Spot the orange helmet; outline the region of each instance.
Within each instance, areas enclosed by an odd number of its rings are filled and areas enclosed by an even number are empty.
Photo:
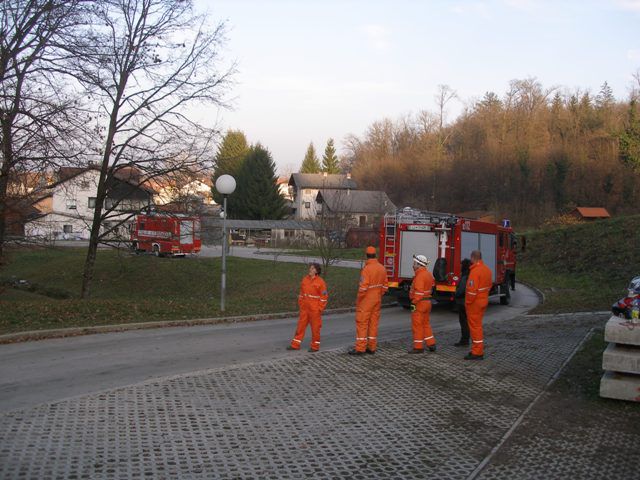
[[[376,250],[375,247],[371,246],[367,246],[369,247],[366,247],[365,252],[367,255],[373,254],[374,255],[376,254]]]

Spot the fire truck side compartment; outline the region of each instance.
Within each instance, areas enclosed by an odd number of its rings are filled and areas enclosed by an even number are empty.
[[[430,269],[437,257],[438,241],[438,237],[436,232],[420,231],[404,231],[401,236],[400,255],[400,267],[399,271],[401,277],[412,278],[414,274],[413,269],[413,255],[422,254],[431,260]]]
[[[490,269],[492,273],[492,282],[495,283],[496,275],[496,235],[471,232],[462,232],[461,241],[461,259],[470,258],[470,255],[473,250],[480,250],[482,253],[482,260]]]

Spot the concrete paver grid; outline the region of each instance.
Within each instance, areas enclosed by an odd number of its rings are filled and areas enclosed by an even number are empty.
[[[566,318],[537,323],[525,317],[487,326],[487,359],[483,362],[463,362],[464,350],[448,346],[456,339],[452,334],[438,336],[439,348],[437,354],[405,355],[409,342],[386,342],[375,356],[351,357],[338,350],[314,354],[294,353],[291,358],[167,378],[0,415],[0,478],[230,478],[466,478],[492,449],[586,334],[594,321]]]

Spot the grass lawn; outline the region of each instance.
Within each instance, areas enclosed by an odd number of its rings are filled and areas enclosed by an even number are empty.
[[[158,258],[151,256],[136,256],[109,250],[99,250],[90,300],[79,300],[83,265],[86,252],[84,249],[64,248],[12,251],[0,274],[4,290],[0,295],[0,334],[31,330],[139,322],[145,321],[191,319],[223,316],[220,310],[220,287],[221,267],[219,258]],[[300,281],[307,271],[306,265],[227,257],[227,288],[225,316],[296,311]],[[329,308],[352,306],[355,300],[359,270],[335,267],[330,268],[325,278],[329,289]],[[17,280],[25,280],[29,283],[17,289],[6,285]]]
[[[626,287],[633,276],[640,276],[640,216],[636,215],[530,232],[525,232],[527,243],[526,251],[518,256],[517,278],[536,287],[545,293],[545,303],[538,306],[532,313],[545,313],[610,310],[612,304],[626,294]]]

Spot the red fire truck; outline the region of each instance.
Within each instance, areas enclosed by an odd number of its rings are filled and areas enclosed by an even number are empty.
[[[158,256],[183,256],[187,254],[198,254],[201,249],[201,241],[200,237],[201,223],[199,218],[175,214],[157,214],[141,214],[136,217],[135,222],[131,227],[131,234],[132,250],[139,253],[146,252],[151,252]]]
[[[460,277],[461,261],[465,258],[469,258],[472,250],[481,250],[483,261],[492,271],[493,284],[491,295],[500,294],[500,304],[507,305],[510,301],[510,287],[515,288],[516,262],[516,238],[508,220],[503,220],[502,225],[471,219],[463,218],[450,214],[416,210],[409,207],[387,215],[381,220],[380,238],[380,261],[386,268],[389,280],[389,291],[397,297],[399,304],[409,305],[408,293],[413,276],[413,255],[422,254],[431,260],[430,267],[437,284],[433,296],[437,301],[454,302],[454,294]]]

